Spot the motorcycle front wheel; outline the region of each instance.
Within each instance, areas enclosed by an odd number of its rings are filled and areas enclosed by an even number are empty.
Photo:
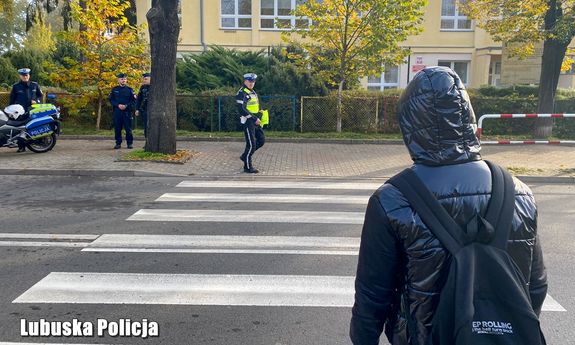
[[[44,153],[49,151],[55,146],[57,137],[55,133],[53,133],[48,136],[43,137],[29,142],[25,145],[33,152],[38,153]]]

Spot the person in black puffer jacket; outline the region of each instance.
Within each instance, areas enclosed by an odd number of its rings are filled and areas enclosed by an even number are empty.
[[[376,345],[383,330],[392,345],[427,345],[440,293],[449,269],[450,255],[422,221],[399,190],[387,183],[374,192],[368,203],[362,234],[355,286],[356,290],[349,335],[354,345]],[[485,213],[491,194],[491,175],[488,166],[481,159],[479,142],[475,134],[475,116],[463,83],[455,72],[445,67],[430,67],[419,72],[410,83],[401,97],[398,111],[399,121],[404,141],[415,164],[411,168],[428,187],[458,224],[463,226],[477,213]],[[537,236],[537,208],[532,192],[525,184],[514,178],[515,186],[515,209],[508,247],[508,251],[529,283],[530,296],[534,310],[539,315],[547,290],[547,280],[540,243]]]

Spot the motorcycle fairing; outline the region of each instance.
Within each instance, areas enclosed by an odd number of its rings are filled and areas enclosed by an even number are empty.
[[[55,120],[51,117],[47,116],[45,117],[39,118],[31,120],[31,121],[26,124],[26,129],[29,130],[34,128],[39,127],[43,125],[52,123]]]

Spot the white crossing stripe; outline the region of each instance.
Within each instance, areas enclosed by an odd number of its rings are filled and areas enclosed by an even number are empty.
[[[169,304],[196,305],[274,306],[350,307],[353,300],[354,277],[318,276],[236,275],[198,275],[174,274],[102,273],[53,272],[16,299],[13,303],[76,303],[99,304]]]
[[[543,311],[549,311],[564,312],[567,310],[561,306],[557,301],[548,294],[547,293],[543,306]]]
[[[181,221],[204,222],[230,222],[267,223],[286,223],[290,224],[299,223],[344,224],[363,224],[364,216],[364,212],[325,212],[303,211],[264,211],[258,210],[254,211],[240,210],[190,210],[168,209],[142,209],[126,219],[130,221]]]
[[[0,246],[21,247],[66,247],[79,248],[87,246],[89,242],[99,237],[99,235],[79,234],[53,234],[31,233],[0,233]],[[47,241],[29,241],[31,240],[49,240]]]
[[[250,306],[334,307],[352,307],[354,300],[354,277],[346,276],[256,275],[204,275],[180,274],[101,273],[52,272],[16,299],[12,303],[72,303],[95,304],[156,304]],[[546,299],[542,309],[547,311],[549,307]]]
[[[0,345],[92,345],[90,344],[75,344],[65,343],[67,344],[61,343],[35,343],[37,342],[32,343],[6,342],[0,342]],[[102,344],[100,345],[104,345],[106,344]]]
[[[92,240],[96,239],[100,235],[76,234],[50,234],[28,233],[0,233],[0,239],[40,239],[63,240]]]
[[[374,191],[380,187],[384,182],[336,182],[314,181],[293,181],[289,182],[277,181],[268,181],[264,180],[250,181],[240,180],[238,181],[184,181],[178,184],[177,187],[210,188],[236,188],[277,189],[331,189],[354,190],[369,190]]]
[[[92,345],[90,344],[75,344],[65,343],[67,344],[61,343],[35,343],[37,342],[32,343],[6,342],[0,342],[0,345]],[[104,345],[106,344],[102,344],[100,345]]]
[[[311,203],[334,204],[354,204],[367,205],[370,196],[327,195],[313,195],[291,194],[269,194],[213,193],[166,193],[154,201],[183,202],[244,202],[249,201],[249,203]]]
[[[77,248],[86,247],[90,242],[49,242],[27,241],[0,241],[0,246],[7,247],[5,246],[12,247],[68,247]]]
[[[300,254],[323,255],[347,255],[354,256],[358,255],[360,239],[348,237],[307,237],[273,236],[225,236],[161,235],[108,234],[104,234],[81,251],[105,252],[190,253],[216,253],[239,254]]]

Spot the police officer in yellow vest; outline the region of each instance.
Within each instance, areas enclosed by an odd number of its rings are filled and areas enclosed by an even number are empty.
[[[265,141],[265,136],[261,126],[261,118],[262,112],[260,109],[259,100],[254,88],[255,82],[257,75],[253,73],[246,73],[244,76],[244,84],[237,93],[236,98],[237,107],[245,137],[246,145],[244,152],[240,158],[244,163],[244,172],[249,173],[258,173],[259,171],[252,166],[252,156],[254,152],[264,145]]]

